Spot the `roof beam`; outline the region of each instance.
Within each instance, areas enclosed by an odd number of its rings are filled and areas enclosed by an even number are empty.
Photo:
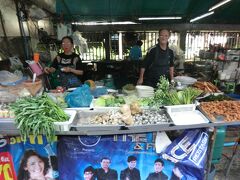
[[[98,31],[100,32],[109,31],[110,28],[111,30],[112,31],[141,31],[154,30],[158,30],[162,28],[167,28],[173,31],[178,32],[182,31],[201,30],[206,30],[229,31],[240,31],[240,25],[230,24],[197,24],[187,23],[185,24],[141,24],[122,26],[123,25],[99,26],[86,26],[80,25],[82,26],[76,26],[76,29],[82,32],[94,32]]]

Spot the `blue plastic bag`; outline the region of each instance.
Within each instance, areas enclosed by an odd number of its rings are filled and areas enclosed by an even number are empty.
[[[91,90],[91,94],[95,97],[93,98],[97,98],[108,93],[107,90],[107,88],[105,87],[100,87],[102,88],[97,88],[93,90]]]
[[[191,130],[185,130],[182,135],[181,135],[170,144],[162,155],[163,159],[169,160],[177,164],[177,166],[180,170],[182,174],[186,179],[197,180],[203,180],[204,178],[204,171],[207,160],[207,151],[209,139],[209,137],[206,129],[195,129]]]
[[[89,86],[84,84],[84,85],[81,86],[76,89],[72,92],[68,94],[65,98],[65,100],[70,108],[77,107],[89,107],[91,103],[93,98],[91,94],[91,92]]]

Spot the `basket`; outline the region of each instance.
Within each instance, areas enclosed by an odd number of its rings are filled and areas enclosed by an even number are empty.
[[[42,87],[42,80],[38,79],[34,82],[33,82],[30,80],[24,81],[23,84],[26,89],[30,92],[32,96],[35,96],[37,93]]]

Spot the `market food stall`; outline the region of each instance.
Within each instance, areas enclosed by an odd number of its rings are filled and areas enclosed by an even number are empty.
[[[216,4],[207,0],[197,2],[193,0],[184,2],[152,1],[102,1],[76,1],[72,0],[56,1],[32,1],[10,0],[0,4],[1,10],[0,14],[2,39],[0,49],[0,70],[9,70],[0,72],[0,178],[5,180],[46,179],[80,180],[85,179],[123,180],[146,179],[212,179],[215,173],[214,164],[220,160],[227,126],[237,127],[235,155],[237,151],[239,142],[239,102],[226,93],[234,92],[239,81],[239,24],[238,1],[225,1]],[[135,86],[140,70],[141,61],[132,61],[129,51],[139,39],[143,42],[140,59],[144,59],[149,49],[155,45],[163,35],[158,32],[163,28],[170,28],[171,34],[167,42],[175,57],[175,83],[169,85],[168,81],[161,79],[157,90],[147,86]],[[68,45],[72,45],[77,57],[81,58],[83,65],[82,69],[66,69],[68,71],[83,70],[84,74],[80,78],[83,84],[79,87],[59,87],[53,80],[62,80],[60,75],[46,76],[44,67],[48,67],[57,54],[70,49]],[[60,42],[63,36],[73,36],[65,42]],[[184,69],[183,65],[189,64],[193,66]],[[196,17],[206,12],[207,16]],[[185,59],[194,61],[184,63]],[[16,30],[13,24],[19,24]],[[19,58],[10,56],[18,54]],[[66,71],[61,66],[60,71]],[[226,171],[227,176],[231,166]]]
[[[194,99],[186,100],[189,99],[183,95],[185,91],[189,93],[194,92],[194,98],[199,95],[198,90],[189,92],[189,87],[185,87],[180,90],[174,90],[169,91],[170,86],[168,85],[166,80],[162,78],[158,89],[152,94],[151,88],[143,87],[137,87],[134,90],[136,94],[129,90],[124,94],[115,96],[111,90],[108,95],[99,95],[99,97],[92,100],[90,107],[73,107],[65,109],[68,117],[60,117],[61,120],[68,119],[66,122],[54,122],[54,131],[51,124],[43,125],[41,114],[50,112],[52,118],[61,106],[53,103],[50,96],[58,97],[59,101],[59,92],[52,96],[52,93],[46,94],[36,97],[30,97],[19,99],[10,106],[14,112],[7,111],[7,106],[3,106],[1,110],[1,123],[0,130],[2,135],[3,147],[9,152],[8,157],[12,157],[13,161],[22,157],[16,156],[17,148],[21,148],[19,155],[31,149],[35,150],[43,156],[48,157],[55,156],[55,161],[50,163],[56,165],[52,170],[53,177],[63,179],[70,175],[80,178],[84,172],[79,166],[84,167],[91,166],[95,168],[99,168],[99,162],[102,157],[108,157],[111,161],[111,168],[116,169],[117,173],[121,174],[120,170],[124,168],[125,160],[128,156],[135,156],[138,162],[146,162],[137,165],[142,178],[147,178],[148,174],[152,169],[151,165],[157,158],[161,158],[164,162],[165,169],[163,172],[170,178],[174,176],[173,173],[175,165],[179,169],[183,176],[204,179],[202,178],[211,176],[211,164],[217,130],[218,127],[231,125],[239,126],[239,122],[237,116],[237,109],[239,102],[221,94],[219,95],[213,95],[215,99],[225,101],[207,102],[203,102],[212,100],[211,95],[198,99],[198,103],[188,104]],[[157,107],[163,101],[151,101],[146,107],[146,102],[154,97],[159,99],[167,93],[170,98],[175,92],[185,97],[186,105],[173,105],[180,100],[169,101],[173,104],[171,105]],[[62,162],[69,161],[77,167],[71,169]],[[13,163],[12,170],[16,175],[19,164]],[[126,100],[133,99],[132,101],[122,103],[120,97]],[[191,169],[189,163],[197,167],[197,169]],[[185,168],[195,175],[190,175],[184,168]],[[109,102],[113,106],[105,107]],[[74,94],[75,89],[67,95]],[[125,87],[132,89],[130,85]],[[46,133],[46,137],[40,135]],[[58,140],[56,141],[54,134],[56,135]],[[44,109],[44,106],[51,109]],[[205,87],[209,84],[205,82]],[[136,90],[141,88],[141,92]],[[155,105],[151,107],[151,102]],[[113,107],[114,103],[118,107]],[[23,114],[25,119],[21,119]],[[169,139],[169,135],[174,137]],[[192,82],[197,86],[196,82]],[[177,149],[181,149],[181,153]],[[22,138],[18,135],[21,134]]]

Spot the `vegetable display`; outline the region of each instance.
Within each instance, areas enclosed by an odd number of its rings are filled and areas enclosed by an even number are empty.
[[[15,116],[15,123],[17,124],[17,128],[20,130],[20,134],[23,140],[26,141],[27,137],[31,134],[35,137],[40,134],[45,134],[47,138],[47,140],[52,141],[54,140],[55,132],[54,126],[54,122],[65,121],[69,118],[62,109],[55,104],[45,93],[44,95],[37,97],[25,98],[19,99],[15,102],[11,104],[10,105],[10,109],[14,112]]]
[[[233,99],[225,95],[220,94],[218,95],[212,95],[214,94],[210,95],[206,97],[199,100],[199,102],[204,102],[217,101],[232,100],[233,100]]]
[[[110,95],[104,95],[99,97],[95,100],[94,105],[94,106],[101,107],[115,107],[120,106],[126,103],[125,102],[123,98],[124,97],[117,97]]]
[[[206,93],[215,93],[220,92],[218,88],[210,82],[202,82],[199,81],[195,82],[192,86],[194,87],[202,90]]]
[[[141,104],[147,105],[145,104],[149,103],[147,104],[152,107],[157,107],[157,108],[163,105],[172,105],[189,104],[193,103],[194,99],[201,94],[202,91],[191,87],[186,88],[181,91],[177,91],[171,88],[169,82],[165,77],[161,76],[159,80],[159,82],[153,98],[146,98],[141,100]]]

